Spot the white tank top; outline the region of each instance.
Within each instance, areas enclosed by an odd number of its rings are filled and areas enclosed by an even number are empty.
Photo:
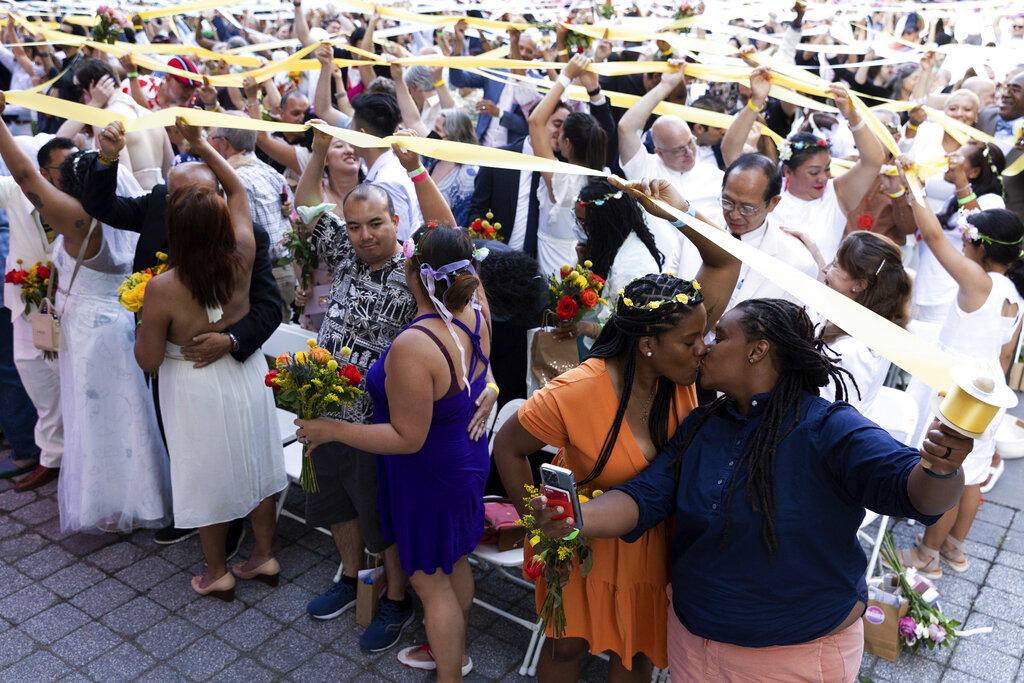
[[[1002,346],[1009,341],[1024,312],[1024,303],[1013,283],[1006,276],[991,271],[988,275],[992,281],[992,288],[983,305],[973,312],[967,313],[962,310],[958,301],[951,307],[939,337],[940,345],[959,359],[992,371],[998,375],[1002,374],[999,360]],[[1017,305],[1016,315],[1004,318],[1002,311],[1004,300]]]
[[[772,214],[777,223],[782,226],[805,233],[815,241],[826,264],[830,263],[834,258],[844,234],[847,219],[839,204],[835,189],[834,179],[829,179],[821,198],[809,201],[798,198],[787,191],[782,192],[782,198]]]

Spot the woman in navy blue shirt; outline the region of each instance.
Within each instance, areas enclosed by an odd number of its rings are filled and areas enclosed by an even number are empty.
[[[723,316],[702,364],[701,386],[725,395],[689,413],[664,452],[641,475],[582,506],[583,533],[593,537],[621,537],[629,542],[668,517],[676,516],[671,559],[672,606],[669,610],[668,648],[673,680],[792,680],[853,681],[858,673],[863,647],[861,616],[866,604],[866,558],[855,535],[866,507],[883,514],[912,518],[928,525],[956,503],[964,486],[960,464],[974,443],[934,423],[920,452],[904,446],[843,401],[831,403],[818,396],[819,387],[835,382],[841,400],[843,371],[822,352],[810,320],[800,307],[777,298],[745,301]],[[567,533],[567,521],[545,521],[545,531],[556,536]],[[538,513],[543,521],[560,511]]]

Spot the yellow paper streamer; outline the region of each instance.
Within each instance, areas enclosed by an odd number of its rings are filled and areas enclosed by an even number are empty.
[[[194,2],[166,6],[138,12],[141,18],[150,18],[167,16],[210,9],[221,8],[237,4],[244,0],[199,0]]]

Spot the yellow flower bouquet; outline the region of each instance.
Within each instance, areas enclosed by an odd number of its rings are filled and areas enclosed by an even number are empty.
[[[162,252],[156,252],[158,264],[139,272],[135,272],[128,276],[122,284],[118,287],[119,303],[132,313],[136,313],[142,309],[146,284],[154,277],[168,270],[167,255]]]
[[[281,354],[276,360],[274,369],[270,370],[265,378],[265,384],[274,390],[277,404],[283,408],[293,410],[301,420],[315,419],[359,399],[363,392],[359,387],[362,381],[361,373],[351,363],[339,364],[326,349],[320,347],[310,338],[308,351]],[[299,482],[305,492],[317,492],[318,488],[311,460],[307,456],[309,446],[304,444],[302,466]],[[352,352],[344,346],[341,350],[342,356],[348,356]]]

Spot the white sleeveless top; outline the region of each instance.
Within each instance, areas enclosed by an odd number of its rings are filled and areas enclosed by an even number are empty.
[[[798,198],[787,191],[783,191],[781,200],[772,213],[775,220],[779,225],[803,232],[815,241],[826,264],[830,263],[835,256],[839,245],[844,235],[847,219],[840,206],[835,190],[835,180],[830,178],[821,197],[810,201]]]
[[[1003,274],[989,272],[993,287],[983,305],[973,312],[967,313],[960,308],[958,301],[951,307],[945,324],[940,332],[939,341],[942,347],[959,358],[1002,375],[999,361],[1001,349],[1010,339],[1024,312],[1024,303],[1013,283]],[[1002,310],[1004,300],[1017,305],[1016,316],[1003,317]]]

